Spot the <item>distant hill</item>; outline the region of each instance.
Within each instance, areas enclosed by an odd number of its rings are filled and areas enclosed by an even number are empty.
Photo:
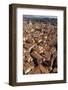
[[[35,21],[36,21],[49,22],[54,25],[58,24],[57,23],[57,17],[55,16],[45,16],[33,15],[23,15],[23,19],[26,20],[30,21],[28,20],[30,20],[34,22]]]

